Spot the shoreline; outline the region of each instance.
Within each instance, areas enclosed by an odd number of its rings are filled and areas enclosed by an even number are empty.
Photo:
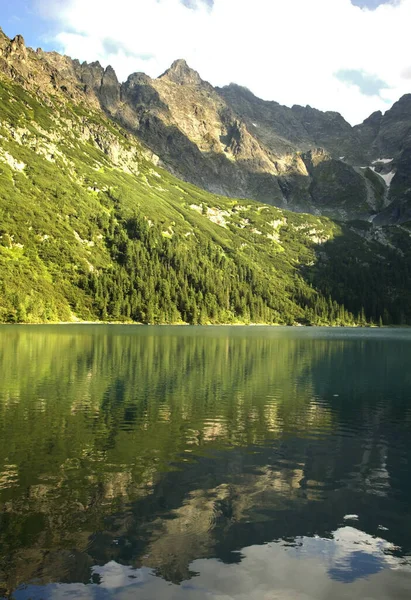
[[[146,323],[115,321],[57,321],[55,322],[27,322],[17,323],[1,322],[0,326],[54,326],[58,325],[65,326],[82,326],[93,325],[105,326],[109,325],[118,326],[157,327],[202,327],[206,328],[215,327],[265,327],[276,328],[280,327],[289,328],[314,328],[337,329],[389,329],[410,328],[410,325],[384,325],[380,326],[375,324],[369,325],[313,325],[293,324],[291,325],[274,323],[209,323],[205,324],[173,323]]]

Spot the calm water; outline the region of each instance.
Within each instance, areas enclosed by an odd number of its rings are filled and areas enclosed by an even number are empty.
[[[411,330],[381,330],[95,326],[0,326],[0,598],[31,599],[79,599],[273,600],[408,599],[411,592]]]

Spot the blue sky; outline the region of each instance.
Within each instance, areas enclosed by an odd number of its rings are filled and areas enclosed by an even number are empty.
[[[353,70],[346,69],[348,70],[341,70],[335,73],[336,78],[343,82],[357,86],[364,95],[371,96],[380,95],[382,90],[389,88],[388,84],[374,75],[367,74],[360,70],[351,69]]]
[[[351,0],[353,4],[362,8],[374,9],[381,5],[388,2],[385,1],[387,0]]]
[[[140,70],[155,78],[166,70],[175,59],[183,58],[213,85],[222,86],[232,81],[247,87],[260,97],[290,106],[294,104],[310,105],[320,109],[338,111],[352,123],[358,123],[376,110],[384,111],[403,94],[411,92],[411,58],[408,41],[411,18],[411,0],[245,0],[0,0],[0,25],[10,38],[22,33],[28,46],[58,51],[83,61],[100,61],[103,66],[112,65],[121,81],[131,73]]]
[[[36,10],[33,0],[0,0],[0,25],[4,31],[9,37],[13,37],[17,34],[21,34],[25,39],[27,45],[36,48],[40,46],[46,49],[54,49],[55,43],[52,38],[54,29],[53,24],[41,18],[38,10]]]

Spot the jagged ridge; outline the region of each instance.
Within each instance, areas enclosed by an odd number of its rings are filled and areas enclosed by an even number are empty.
[[[383,233],[368,226],[347,230],[324,218],[287,212],[277,208],[210,194],[181,181],[161,169],[161,160],[129,131],[139,130],[147,114],[147,129],[168,115],[171,130],[180,90],[188,84],[170,81],[170,74],[154,82],[142,74],[133,75],[120,88],[113,70],[25,48],[23,39],[0,38],[1,99],[0,104],[1,235],[0,256],[1,321],[38,321],[84,319],[110,319],[146,322],[202,322],[352,323],[363,306],[369,318],[398,322],[411,319],[408,286],[409,257],[402,245],[409,232],[398,228]],[[306,181],[319,183],[312,193],[325,204],[336,167],[347,177],[363,177],[325,151],[313,150],[292,155],[293,176],[282,181],[295,186],[295,172]],[[250,136],[245,123],[219,99],[228,134],[219,141],[232,156],[223,164],[233,164],[239,177],[246,147],[261,170],[266,158],[261,145]],[[189,88],[216,95],[209,84],[196,80]],[[163,103],[165,91],[175,95],[172,107]],[[185,65],[178,63],[179,76],[192,78]],[[214,99],[209,107],[193,106],[193,111],[215,111]],[[180,169],[189,163],[180,145]],[[375,187],[378,176],[373,174],[369,185]],[[277,170],[286,164],[270,160]],[[127,130],[117,124],[121,119],[129,125]],[[120,101],[123,110],[109,109]],[[281,176],[272,173],[273,180],[281,182]],[[368,276],[363,273],[364,264],[369,266]],[[107,117],[115,112],[117,122]],[[173,135],[166,145],[176,143]],[[200,130],[198,144],[204,143]],[[126,103],[126,93],[134,100]],[[340,240],[346,244],[342,253]]]

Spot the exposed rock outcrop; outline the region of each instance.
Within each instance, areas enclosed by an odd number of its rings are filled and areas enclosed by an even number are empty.
[[[22,36],[17,36],[11,41],[0,29],[0,70],[28,89],[35,90],[48,104],[54,96],[63,102],[70,100],[101,109],[140,138],[170,172],[209,191],[233,197],[252,198],[292,210],[326,214],[340,219],[373,218],[381,207],[391,202],[402,202],[398,195],[407,194],[405,186],[399,183],[407,158],[402,161],[401,155],[411,144],[411,94],[404,96],[387,113],[375,112],[359,126],[351,127],[339,113],[319,111],[309,106],[285,107],[275,102],[261,100],[246,88],[233,84],[215,89],[181,59],[177,60],[156,80],[142,73],[133,73],[124,83],[120,83],[112,66],[105,68],[98,62],[82,63],[54,52],[34,51],[26,47]],[[365,169],[378,159],[389,158],[398,172],[389,191],[385,172],[378,181]]]

